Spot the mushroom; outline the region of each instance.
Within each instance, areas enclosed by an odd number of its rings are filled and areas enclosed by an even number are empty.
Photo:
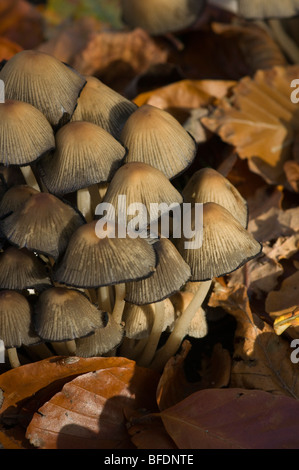
[[[185,29],[195,23],[202,11],[205,5],[205,0],[149,0],[142,2],[139,0],[122,0],[121,3],[122,18],[123,22],[132,28],[140,27],[147,31],[152,35],[160,35],[172,32],[176,32]]]
[[[20,167],[27,184],[39,190],[39,185],[30,166],[33,163],[55,147],[55,143],[54,134],[51,125],[43,114],[31,104],[11,99],[7,99],[4,103],[0,103],[0,163],[7,166],[12,165],[17,165]]]
[[[2,229],[5,236],[10,243],[21,248],[26,247],[28,250],[43,254],[56,260],[63,254],[70,238],[72,234],[78,227],[84,223],[83,216],[70,205],[51,194],[45,193],[38,193],[33,195],[13,213],[5,218],[2,223]]]
[[[77,106],[71,119],[71,121],[87,121],[96,124],[104,129],[111,134],[114,138],[119,139],[121,131],[128,117],[137,109],[137,105],[109,87],[96,77],[90,76],[86,77],[86,84],[78,100]]]
[[[240,222],[242,226],[246,228],[248,223],[248,207],[246,201],[232,183],[220,173],[212,168],[204,168],[195,172],[188,181],[182,192],[185,203],[199,203],[214,202],[224,207]]]
[[[79,95],[86,83],[86,79],[76,71],[53,56],[43,52],[35,50],[25,50],[16,54],[6,62],[0,72],[0,78],[5,82],[5,92],[7,100],[17,100],[29,103],[38,109],[47,119],[54,128],[66,123],[71,117],[76,106]]]
[[[141,162],[146,163],[158,169],[164,173],[169,180],[177,176],[189,167],[195,157],[197,146],[194,139],[172,115],[166,111],[145,103],[137,109],[128,119],[121,133],[120,139],[123,144],[128,150],[125,161],[128,162]]]
[[[31,196],[39,193],[39,191],[30,186],[26,185],[17,185],[13,186],[7,190],[0,201],[0,218],[4,218],[14,212],[28,200]]]
[[[154,223],[158,221],[159,217],[170,212],[172,206],[179,207],[183,200],[182,196],[161,171],[145,163],[137,162],[131,162],[123,165],[117,170],[111,182],[103,199],[103,208],[107,207],[106,219],[115,221],[134,231],[138,229],[140,233],[147,225],[151,223],[154,231],[158,231]],[[137,216],[137,223],[133,224]],[[98,207],[97,213],[100,211]],[[138,214],[136,217],[136,210]]]
[[[106,182],[110,180],[124,158],[126,151],[124,147],[105,130],[93,123],[81,121],[77,121],[66,124],[58,130],[55,137],[56,145],[56,150],[44,158],[40,160],[38,167],[42,181],[50,192],[58,195],[62,195],[73,192],[78,191],[77,201],[79,209],[88,222],[93,220],[94,207],[91,206],[90,197],[91,194],[95,206],[101,201],[97,183]]]
[[[133,280],[140,279],[150,276],[154,271],[157,263],[156,254],[152,246],[143,238],[132,239],[127,236],[123,238],[114,237],[114,224],[108,224],[106,233],[100,233],[97,227],[97,220],[80,226],[75,232],[70,240],[64,256],[54,269],[54,277],[57,282],[70,286],[91,289],[114,285],[116,297],[112,314],[115,321],[120,324],[124,307],[125,283]]]
[[[254,239],[252,235],[223,207],[213,202],[203,204],[203,226],[197,229],[202,237],[202,244],[198,247],[185,247],[186,238],[183,236],[176,241],[176,247],[191,269],[191,281],[202,281],[198,289],[189,305],[176,322],[172,331],[164,346],[158,350],[151,364],[151,367],[158,370],[162,369],[167,361],[177,350],[189,327],[190,323],[196,312],[202,304],[210,289],[214,277],[219,277],[229,273],[237,269],[251,259],[259,255],[263,246]],[[194,225],[195,221],[195,208],[192,208],[192,219]],[[193,240],[195,240],[198,234],[194,233]]]
[[[187,335],[194,338],[202,338],[206,336],[208,332],[208,327],[205,312],[201,306],[200,306],[192,319],[186,332]],[[175,311],[176,318],[180,316],[186,309],[190,303],[194,296],[194,294],[190,292],[186,291],[182,291],[174,294],[170,299],[174,307]],[[170,330],[170,332],[173,328],[173,325]]]
[[[175,292],[179,291],[191,276],[191,271],[189,265],[185,262],[180,254],[170,240],[166,238],[162,238],[155,242],[153,246],[157,253],[158,262],[154,274],[150,277],[144,280],[131,282],[126,285],[126,295],[125,300],[135,304],[143,305],[151,303],[155,303],[154,320],[149,338],[138,360],[138,364],[145,366],[149,365],[154,355],[162,332],[165,327],[165,303],[163,300],[170,296]]]
[[[20,366],[20,362],[18,356],[17,349],[23,345],[33,345],[42,341],[37,335],[33,328],[32,321],[32,307],[24,295],[12,290],[2,290],[0,293],[0,338],[2,339],[7,350],[8,356],[12,368]]]
[[[39,290],[45,288],[44,287],[52,285],[49,276],[46,265],[39,257],[25,248],[19,249],[10,245],[0,253],[0,289],[22,290],[29,289]]]
[[[53,287],[46,290],[40,294],[35,307],[34,323],[36,332],[44,341],[55,342],[65,342],[69,353],[74,355],[76,352],[76,346],[75,339],[86,336],[92,333],[95,329],[104,327],[106,323],[106,315],[93,304],[89,300],[85,294],[78,290],[61,287]]]
[[[85,337],[79,338],[75,340],[76,344],[76,356],[83,357],[90,357],[108,355],[114,354],[115,350],[121,343],[123,338],[124,330],[123,325],[118,323],[113,319],[112,315],[108,313],[108,322],[105,328],[99,328],[94,331],[91,335]]]

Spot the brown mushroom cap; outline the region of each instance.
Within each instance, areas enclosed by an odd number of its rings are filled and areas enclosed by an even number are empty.
[[[238,14],[248,19],[255,19],[278,18],[285,18],[294,16],[299,14],[299,4],[298,0],[288,0],[284,1],[278,0],[251,0],[250,2],[247,0],[238,0]]]
[[[196,249],[184,248],[184,241],[191,241],[195,238],[188,240],[183,236],[179,239],[173,241],[184,259],[190,266],[192,275],[190,280],[197,281],[204,281],[227,274],[235,270],[260,253],[262,248],[261,244],[255,240],[251,234],[223,207],[215,203],[212,202],[203,204],[203,227],[202,232],[203,238],[201,247]],[[192,210],[192,219],[193,223],[192,230],[194,230],[194,207]]]
[[[73,235],[70,240],[66,251],[62,259],[56,267],[54,271],[54,277],[60,283],[72,286],[86,288],[94,288],[107,285],[117,284],[150,276],[154,271],[157,262],[154,248],[143,238],[132,239],[128,237],[124,238],[114,238],[107,236],[104,238],[99,238],[96,233],[96,220],[80,227]]]
[[[0,72],[0,78],[5,82],[5,88],[6,98],[16,100],[23,101],[31,104],[43,113],[50,123],[55,127],[65,120],[69,120],[73,113],[80,93],[86,82],[85,78],[70,67],[66,65],[53,56],[36,50],[25,50],[16,54],[10,59],[6,63]]]
[[[45,286],[52,285],[44,262],[37,256],[31,252],[29,252],[26,248],[20,249],[10,246],[0,253],[0,289],[22,290],[32,288],[39,289]]]
[[[170,240],[166,238],[162,238],[153,244],[153,246],[157,253],[158,262],[154,274],[148,278],[143,280],[130,282],[126,284],[126,293],[125,300],[134,304],[141,305],[157,302],[163,300],[182,288],[191,276],[191,271],[189,266],[184,260],[178,251]]]
[[[3,220],[2,228],[5,236],[9,242],[21,248],[25,247],[29,250],[45,254],[52,257],[56,260],[65,250],[71,236],[78,227],[84,223],[82,215],[75,210],[72,206],[62,201],[53,195],[46,193],[37,193],[28,200],[18,209]]]
[[[31,196],[40,193],[37,190],[27,185],[17,185],[13,186],[7,190],[0,201],[0,218],[4,218],[11,213],[14,212],[26,202]]]
[[[95,305],[91,303],[85,294],[77,290],[60,287],[53,287],[41,293],[35,307],[35,313],[34,320],[35,328],[39,336],[45,341],[67,341],[82,337],[90,334],[97,328],[103,328],[105,325],[105,314],[99,310]]]
[[[211,168],[204,168],[197,171],[191,176],[182,192],[185,203],[199,203],[214,202],[224,207],[246,228],[248,223],[248,208],[247,203],[236,188],[232,184],[231,182],[217,171]]]
[[[75,340],[76,344],[76,355],[80,357],[89,357],[100,356],[107,353],[112,350],[118,347],[121,343],[123,338],[124,332],[123,326],[114,321],[112,314],[108,314],[108,322],[105,328],[99,328],[94,331],[91,335],[85,337],[79,338]]]
[[[123,316],[123,320],[125,324],[125,336],[129,338],[138,340],[149,336],[154,320],[155,312],[155,308],[153,304],[141,305],[137,305],[127,302],[126,303],[124,309]]]
[[[4,103],[0,103],[0,163],[6,165],[28,165],[55,147],[55,141],[52,127],[46,118],[40,111],[30,104],[20,101],[8,99]]]
[[[56,141],[56,147],[55,151],[39,161],[39,169],[41,178],[48,190],[55,194],[63,194],[70,193],[97,183],[109,181],[116,170],[120,165],[125,155],[126,151],[124,147],[106,131],[95,124],[88,122],[78,121],[69,123],[60,128],[55,137]]]
[[[158,169],[164,173],[168,179],[172,179],[186,169],[192,162],[196,153],[196,144],[194,140],[191,136],[171,114],[164,110],[148,104],[144,104],[137,109],[128,119],[122,131],[120,139],[123,144],[128,150],[126,157],[126,162],[141,162],[146,163]]]
[[[111,204],[113,208],[112,215],[108,209],[106,217],[111,220],[118,220],[118,214],[119,210],[124,211],[126,215],[129,204],[140,203],[146,207],[148,217],[145,225],[159,218],[162,213],[169,212],[168,206],[174,203],[180,205],[183,201],[182,196],[161,171],[147,164],[140,162],[131,162],[123,165],[117,170],[110,184],[102,202]],[[119,202],[119,196],[126,196],[126,207],[120,207]],[[161,212],[151,203],[158,204],[166,204],[164,207],[160,206]],[[128,214],[125,221],[128,222],[135,216]]]
[[[6,347],[13,348],[21,347],[23,345],[30,345],[35,344],[41,341],[34,331],[32,324],[32,309],[27,299],[19,293],[11,290],[2,290],[0,293],[0,338],[3,340]]]
[[[160,35],[170,32],[174,32],[182,30],[193,24],[197,19],[203,8],[205,3],[203,0],[148,0],[143,2],[139,0],[122,0],[121,4],[122,10],[122,20],[128,25],[133,28],[139,27],[147,31],[153,35]]]
[[[104,129],[117,139],[119,139],[121,131],[128,117],[137,109],[137,105],[124,97],[103,83],[98,78],[91,76],[86,76],[86,84],[78,100],[77,106],[71,119],[71,121],[87,121],[96,124]]]

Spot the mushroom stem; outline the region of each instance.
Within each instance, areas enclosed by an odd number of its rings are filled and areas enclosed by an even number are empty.
[[[110,291],[109,286],[102,286],[97,289],[97,293],[98,305],[101,310],[111,313],[113,309],[111,303]]]
[[[299,50],[296,44],[286,32],[283,27],[281,23],[280,19],[274,18],[268,20],[269,25],[273,35],[275,39],[283,51],[294,64],[297,64],[299,61]]]
[[[159,341],[163,329],[165,312],[164,301],[156,302],[154,306],[155,316],[153,326],[147,342],[141,354],[140,358],[137,359],[137,363],[141,366],[148,367],[152,360],[155,354]]]
[[[123,312],[125,305],[125,299],[124,301],[126,291],[124,282],[120,284],[116,284],[115,287],[115,302],[114,307],[112,312],[112,316],[115,322],[119,324],[121,323],[122,319]]]
[[[77,205],[78,209],[82,214],[86,220],[88,222],[87,223],[92,221],[93,219],[93,213],[92,209],[91,196],[88,188],[82,188],[84,189],[79,189],[77,192]]]
[[[11,367],[14,368],[19,367],[21,364],[19,360],[18,354],[16,348],[12,347],[13,348],[8,348],[7,351],[8,356]]]
[[[70,341],[65,341],[65,345],[67,350],[70,356],[71,355],[76,355],[76,344],[75,340],[68,340]]]
[[[166,363],[177,351],[183,339],[187,333],[190,324],[196,312],[202,304],[206,297],[213,281],[211,280],[201,282],[201,283],[193,298],[186,309],[177,320],[169,337],[164,346],[158,350],[150,366],[153,369],[160,371],[163,369]]]
[[[33,171],[29,164],[25,166],[20,167],[22,173],[27,185],[39,191],[41,190]]]

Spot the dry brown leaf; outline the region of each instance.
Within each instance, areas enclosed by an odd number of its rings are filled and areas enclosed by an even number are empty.
[[[290,313],[284,314],[279,316],[275,318],[273,325],[274,330],[278,336],[279,335],[282,334],[287,328],[291,327],[295,327],[295,328],[299,326],[299,307],[297,307]]]
[[[299,66],[287,66],[285,67],[275,67],[271,69],[258,71],[253,78],[243,77],[234,88],[232,96],[222,100],[218,106],[209,117],[202,118],[202,123],[210,130],[218,134],[226,142],[236,147],[239,156],[243,159],[248,159],[249,168],[254,172],[262,176],[269,184],[285,184],[284,163],[292,157],[292,147],[299,124],[299,106],[291,101],[291,94],[293,90],[290,86],[291,82],[299,76]]]
[[[6,38],[1,37],[0,40],[0,61],[4,60],[8,60],[14,55],[19,52],[23,50],[23,48],[16,43]]]
[[[185,375],[184,368],[184,362],[191,348],[191,344],[187,341],[184,341],[180,353],[169,359],[164,369],[157,388],[157,403],[161,411],[174,405],[193,393],[199,390],[209,388],[218,388],[227,386],[229,382],[230,376],[231,359],[228,351],[223,348],[220,344],[216,344],[213,349],[211,358],[203,358],[200,373],[202,380],[198,382],[188,382]]]
[[[153,414],[148,415],[141,412],[135,412],[134,416],[126,416],[128,423],[128,432],[131,437],[132,443],[139,449],[177,449],[177,447],[174,443],[165,429],[161,417]],[[125,410],[126,415],[127,410]]]
[[[293,160],[290,160],[285,162],[284,166],[284,170],[286,175],[287,180],[293,190],[298,193],[299,191],[299,163]]]
[[[298,399],[299,397],[299,390],[298,369],[297,365],[292,363],[290,358],[291,350],[289,343],[283,338],[276,335],[272,327],[264,322],[254,313],[251,310],[245,286],[237,285],[230,289],[223,289],[213,293],[210,299],[209,304],[214,307],[219,306],[223,308],[236,319],[237,323],[235,335],[235,347],[233,359],[230,386],[251,389],[258,389],[277,394],[281,394]]]
[[[130,80],[137,75],[145,71],[150,65],[160,63],[166,62],[168,57],[168,50],[164,43],[162,46],[158,41],[151,37],[144,31],[140,29],[136,29],[130,32],[105,31],[93,35],[85,48],[78,54],[74,58],[71,64],[74,68],[84,75],[94,75],[101,79],[107,84],[118,91],[123,90]]]
[[[289,237],[299,232],[299,208],[297,207],[285,210],[280,209],[276,207],[272,207],[267,211],[261,214],[257,217],[249,221],[248,229],[256,239],[263,243],[271,241],[275,241],[280,237]]]
[[[275,320],[276,318],[286,314],[291,313],[297,308],[299,307],[299,271],[296,271],[295,273],[283,280],[279,290],[274,291],[274,290],[267,295],[265,306],[266,312]],[[299,338],[299,327],[290,325],[288,329],[288,333],[294,338]]]
[[[57,393],[35,413],[26,431],[26,437],[36,447],[46,449],[114,449],[119,448],[124,449],[133,448],[126,427],[126,422],[124,414],[124,408],[130,408],[134,409],[143,408],[155,411],[156,407],[155,396],[155,391],[157,383],[157,375],[154,371],[136,366],[135,362],[127,361],[125,365],[121,358],[113,358],[115,366],[105,368],[81,375],[64,385],[61,391]]]
[[[227,389],[212,389],[202,390],[191,395],[176,405],[161,412],[161,416],[166,429],[179,449],[270,449],[298,448],[299,442],[299,405],[297,401],[288,397],[275,395],[259,390],[249,390],[238,388],[231,388]]]
[[[39,45],[43,39],[44,33],[44,21],[42,15],[35,7],[25,0],[1,0],[0,11],[0,36],[3,36],[24,48],[25,49],[32,49]]]

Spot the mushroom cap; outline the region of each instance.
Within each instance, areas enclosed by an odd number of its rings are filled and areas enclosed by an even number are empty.
[[[45,263],[37,256],[25,248],[20,249],[10,246],[0,253],[0,289],[22,290],[32,288],[38,289],[51,285],[51,283]]]
[[[180,205],[183,201],[182,196],[161,171],[147,164],[140,162],[131,162],[123,165],[117,170],[111,182],[103,199],[103,203],[109,203],[113,207],[112,212],[108,208],[106,218],[110,220],[118,220],[118,213],[120,212],[126,216],[126,223],[133,219],[134,215],[127,214],[128,206],[135,203],[140,203],[144,205],[147,211],[147,220],[145,220],[145,226],[151,222],[158,220],[161,214],[169,212],[169,206],[174,203]],[[119,200],[119,196],[126,196],[126,207],[122,206],[122,199]],[[157,205],[162,204],[159,211]]]
[[[285,18],[294,16],[299,14],[299,0],[284,0],[283,2],[280,0],[251,0],[249,3],[248,0],[238,0],[238,14],[248,19],[255,19],[278,18]]]
[[[50,124],[46,118],[40,111],[30,104],[25,102],[8,99],[4,103],[0,103],[0,163],[6,165],[19,165],[21,166],[30,164],[55,147],[55,142],[53,130]]]
[[[157,302],[167,298],[175,292],[179,291],[191,276],[191,271],[189,266],[184,260],[178,251],[170,240],[166,238],[161,238],[152,245],[157,253],[158,262],[154,274],[148,278],[143,280],[130,282],[126,284],[126,293],[125,300],[134,304],[141,305]]]
[[[9,290],[2,290],[0,293],[0,338],[4,341],[5,347],[20,347],[23,345],[32,345],[41,342],[40,338],[36,334],[33,328],[32,321],[32,309],[26,297],[15,291]]]
[[[233,217],[231,213],[217,203],[210,202],[203,204],[203,227],[199,229],[202,233],[202,243],[200,247],[196,249],[188,248],[184,246],[185,241],[189,242],[195,240],[195,234],[191,240],[185,238],[185,235],[173,241],[184,259],[189,265],[191,269],[191,281],[203,281],[222,276],[231,272],[242,266],[251,259],[259,255],[262,249],[262,245]],[[192,230],[194,230],[195,214],[195,208],[191,209]]]
[[[70,193],[97,183],[109,181],[116,170],[120,165],[125,155],[126,151],[124,147],[105,130],[93,123],[81,121],[77,121],[66,124],[58,130],[55,137],[56,141],[56,148],[54,152],[49,154],[39,161],[38,167],[41,178],[48,190],[55,194],[65,194]]]
[[[143,2],[139,0],[122,0],[121,4],[122,10],[122,16],[123,22],[133,28],[140,27],[147,31],[153,35],[160,35],[170,32],[174,32],[182,30],[192,25],[197,19],[205,4],[205,0],[148,0]]]
[[[87,288],[94,288],[121,283],[150,276],[154,271],[157,263],[155,250],[146,240],[141,238],[133,239],[128,237],[124,238],[114,238],[109,235],[109,226],[106,238],[98,238],[97,233],[96,220],[83,225],[72,235],[65,253],[62,259],[57,265],[54,270],[54,277],[59,283],[76,287]]]
[[[97,306],[91,303],[85,294],[77,290],[61,287],[53,287],[41,293],[36,304],[34,320],[35,328],[39,336],[45,341],[67,341],[89,335],[97,328],[103,328],[105,325],[105,314],[97,308]]]
[[[78,227],[84,223],[84,219],[82,215],[69,204],[62,201],[55,196],[47,193],[37,193],[30,198],[20,207],[14,212],[3,220],[2,226],[4,235],[10,243],[21,248],[25,247],[29,250],[44,254],[53,257],[55,261],[65,250],[71,236]]]
[[[240,222],[242,226],[246,228],[248,223],[248,208],[246,200],[241,195],[231,182],[217,171],[211,168],[204,168],[195,172],[188,181],[182,193],[185,203],[199,203],[214,202],[224,207]]]
[[[128,119],[122,131],[120,139],[123,144],[128,150],[125,161],[128,162],[144,162],[158,169],[164,173],[168,179],[172,179],[184,171],[192,162],[195,157],[197,147],[193,138],[171,114],[164,110],[148,104],[144,104],[137,109]]]
[[[53,56],[37,50],[25,50],[16,54],[10,59],[6,63],[0,71],[0,79],[4,80],[6,98],[16,100],[23,101],[31,104],[43,113],[52,126],[56,126],[70,119],[74,111],[77,101],[79,95],[86,82],[85,78],[73,69],[60,61]]]
[[[34,188],[29,186],[24,184],[25,185],[19,185],[13,186],[7,190],[0,201],[0,218],[4,218],[11,213],[14,212],[26,202],[31,196],[40,193]]]
[[[113,350],[118,347],[121,343],[123,338],[124,333],[124,329],[122,325],[115,321],[111,314],[108,313],[108,320],[107,325],[103,328],[99,328],[94,331],[91,335],[84,337],[76,339],[76,355],[80,357],[89,357],[100,356],[109,352]]]
[[[71,119],[71,121],[87,121],[96,124],[104,129],[117,139],[119,139],[121,131],[128,117],[137,109],[137,105],[109,87],[102,82],[98,78],[91,76],[86,76],[86,84],[82,91],[78,100],[77,106]]]

